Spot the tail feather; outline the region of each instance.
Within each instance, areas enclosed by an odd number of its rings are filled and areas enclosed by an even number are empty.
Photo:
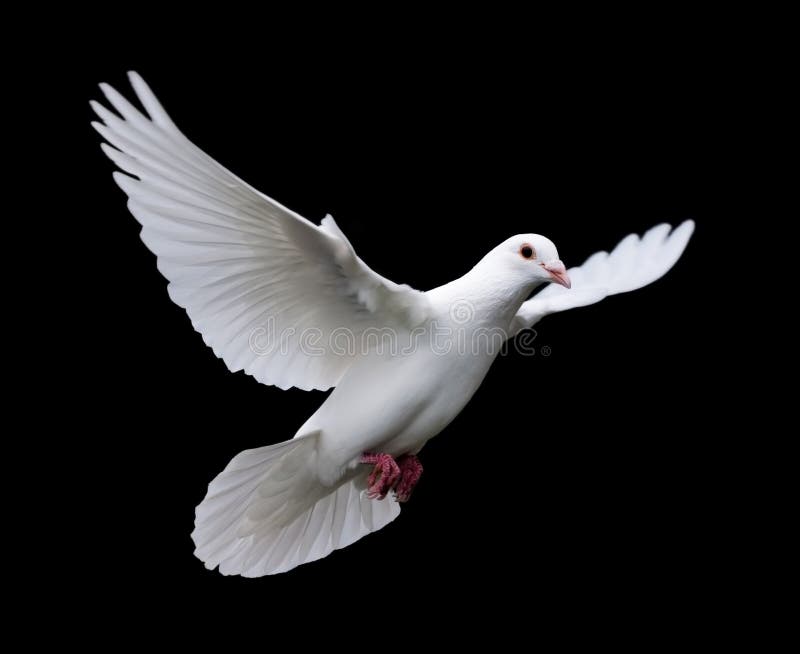
[[[318,431],[279,444],[245,451],[236,456],[211,483],[206,497],[197,508],[195,526],[192,536],[196,546],[195,553],[210,570],[218,566],[221,574],[254,577],[284,572],[304,563],[319,559],[383,527],[400,514],[399,504],[390,500],[377,501],[366,498],[366,472],[343,479],[339,486],[325,487],[318,481],[314,472]]]

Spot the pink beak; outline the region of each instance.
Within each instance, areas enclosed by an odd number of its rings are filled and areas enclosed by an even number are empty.
[[[543,264],[544,269],[550,273],[551,281],[560,284],[568,289],[571,288],[571,283],[564,264],[559,260]]]

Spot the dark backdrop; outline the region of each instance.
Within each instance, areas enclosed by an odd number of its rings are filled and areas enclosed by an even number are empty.
[[[117,48],[80,59],[69,75],[70,105],[81,160],[74,165],[84,212],[73,217],[80,298],[72,298],[73,324],[80,332],[81,375],[71,385],[78,471],[68,487],[81,570],[109,603],[143,589],[152,603],[143,610],[168,619],[172,602],[194,602],[203,611],[247,605],[278,611],[321,593],[344,593],[357,610],[404,614],[415,592],[427,600],[522,610],[512,591],[552,615],[568,615],[583,603],[629,614],[668,592],[695,603],[719,567],[718,527],[732,509],[720,497],[718,434],[704,409],[706,385],[714,364],[709,352],[709,270],[707,261],[723,221],[720,184],[730,147],[720,117],[729,79],[712,62],[670,49],[637,57],[623,50],[572,60],[562,51],[545,56],[521,42],[500,51],[457,51],[415,61],[402,50],[380,57],[358,48],[345,57],[332,39],[316,49],[314,58],[266,41],[247,51],[220,52],[205,42],[163,51],[120,43]],[[88,100],[101,98],[95,83],[105,80],[130,96],[124,72],[133,67],[145,77],[183,131],[207,152],[262,191],[316,222],[330,211],[368,265],[397,282],[428,290],[466,272],[489,248],[514,233],[533,231],[552,237],[568,267],[662,221],[696,220],[697,230],[683,258],[669,274],[648,288],[548,318],[538,325],[537,345],[549,347],[550,356],[501,356],[464,412],[421,452],[426,474],[400,518],[383,530],[322,560],[276,577],[248,580],[207,571],[192,554],[193,513],[209,482],[238,451],[290,438],[326,395],[265,387],[241,373],[231,374],[204,344],[181,309],[170,302],[162,279],[111,176],[112,164],[100,152]]]

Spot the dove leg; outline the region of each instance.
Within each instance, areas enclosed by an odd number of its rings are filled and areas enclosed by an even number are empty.
[[[408,501],[423,472],[423,468],[417,456],[412,454],[407,454],[397,459],[397,463],[400,470],[400,476],[395,489],[397,501],[402,502]]]
[[[361,463],[370,464],[375,465],[368,478],[368,485],[367,496],[371,499],[384,499],[386,495],[395,485],[400,477],[401,473],[399,466],[392,456],[382,453],[365,453],[361,458]]]

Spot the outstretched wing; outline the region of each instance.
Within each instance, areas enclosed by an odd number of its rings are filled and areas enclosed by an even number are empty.
[[[610,295],[631,291],[652,283],[665,274],[680,258],[694,230],[694,222],[688,219],[670,234],[671,225],[661,224],[653,227],[642,238],[633,233],[624,238],[610,254],[604,251],[598,252],[589,257],[582,266],[569,269],[568,273],[572,283],[571,289],[551,284],[522,305],[512,322],[510,330],[512,336],[524,329],[530,327],[549,314],[595,303]]]
[[[263,383],[285,388],[326,389],[335,385],[358,352],[351,347],[335,346],[337,333],[345,332],[339,343],[353,343],[364,330],[372,327],[409,328],[425,318],[428,300],[423,293],[383,278],[362,262],[329,215],[319,227],[251,187],[200,150],[180,132],[140,76],[129,73],[131,83],[148,116],[144,115],[108,84],[100,87],[119,116],[94,101],[90,104],[103,122],[92,124],[109,144],[102,143],[103,150],[126,174],[115,172],[113,177],[129,198],[128,208],[142,225],[141,239],[157,256],[157,267],[169,281],[168,289],[171,299],[187,311],[196,330],[232,371],[243,370]]]

